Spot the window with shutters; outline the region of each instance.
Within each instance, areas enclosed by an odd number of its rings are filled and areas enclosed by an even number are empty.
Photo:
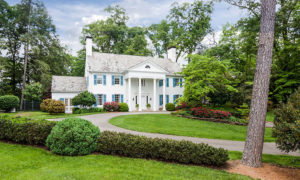
[[[120,84],[120,76],[115,76],[114,79],[114,83],[115,85]]]
[[[103,84],[103,80],[102,76],[98,76],[97,79],[96,83],[97,81],[97,84]]]
[[[115,94],[115,102],[118,102],[119,104],[120,100],[120,94]]]
[[[103,105],[103,94],[98,94],[97,97],[97,105]]]
[[[179,78],[174,78],[174,80],[175,86],[179,86]]]

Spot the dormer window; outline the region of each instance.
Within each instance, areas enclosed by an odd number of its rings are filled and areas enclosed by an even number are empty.
[[[150,66],[148,65],[145,66],[146,69],[150,69]]]

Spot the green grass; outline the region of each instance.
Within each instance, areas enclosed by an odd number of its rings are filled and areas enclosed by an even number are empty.
[[[185,136],[206,138],[215,139],[233,140],[238,141],[245,141],[246,138],[247,126],[242,126],[211,122],[190,119],[179,117],[174,116],[166,114],[146,114],[144,115],[132,115],[122,116],[116,117],[110,120],[110,123],[119,127],[136,131],[166,134]],[[265,135],[265,142],[272,142],[275,140],[271,136],[271,128],[266,128]]]
[[[224,171],[207,168],[199,166],[193,166],[169,163],[162,162],[151,160],[139,159],[105,155],[93,155],[72,157],[66,156],[59,156],[55,155],[50,152],[43,149],[28,146],[8,144],[0,142],[0,179],[72,179],[142,179],[223,179],[251,179],[245,176],[235,174],[231,174]]]
[[[275,114],[274,116],[274,111],[269,111],[268,113],[267,111],[266,121],[269,122],[273,122],[274,120]]]
[[[94,114],[105,113],[103,112],[94,112],[90,113],[76,114],[62,114],[52,115],[46,112],[38,111],[19,111],[15,113],[0,113],[0,117],[2,115],[6,115],[10,116],[15,117],[19,116],[26,117],[37,120],[48,119],[64,118],[71,117],[89,115]]]
[[[298,156],[280,155],[263,154],[262,159],[263,162],[284,167],[291,167],[300,168],[300,157]],[[242,152],[234,151],[229,151],[229,154],[230,160],[237,160],[242,158]]]

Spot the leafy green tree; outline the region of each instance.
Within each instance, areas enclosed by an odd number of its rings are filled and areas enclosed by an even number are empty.
[[[85,49],[82,49],[77,52],[77,57],[72,57],[71,67],[70,68],[70,75],[75,76],[84,76],[85,69],[85,65],[86,55]]]
[[[89,107],[96,103],[96,101],[95,96],[91,93],[87,91],[83,91],[85,92],[80,93],[72,99],[72,104],[75,105],[79,105],[85,107]]]
[[[153,54],[147,47],[148,44],[146,40],[146,32],[144,28],[139,27],[135,27],[129,28],[126,24],[128,17],[125,10],[119,6],[110,6],[104,10],[111,15],[105,20],[100,20],[87,25],[83,29],[82,34],[83,32],[82,40],[82,44],[86,44],[84,40],[87,35],[92,36],[95,44],[95,50],[100,52],[109,53],[121,54],[140,55],[148,56]]]
[[[228,66],[226,62],[217,60],[217,59],[209,57],[198,55],[191,55],[189,58],[191,59],[190,63],[183,70],[181,74],[183,75],[185,80],[184,84],[185,86],[183,98],[183,101],[197,104],[201,104],[205,101],[211,99],[207,95],[210,93],[215,93],[220,86],[227,91],[232,92],[237,92],[237,89],[232,86],[233,77],[228,69]]]
[[[41,101],[42,99],[43,92],[43,88],[41,84],[39,83],[34,83],[27,85],[24,91],[24,97],[26,100],[33,101]]]

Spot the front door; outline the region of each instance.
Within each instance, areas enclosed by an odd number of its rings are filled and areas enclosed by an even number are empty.
[[[72,113],[72,99],[68,98],[66,98],[64,99],[65,103],[64,101],[65,107],[65,113]]]

